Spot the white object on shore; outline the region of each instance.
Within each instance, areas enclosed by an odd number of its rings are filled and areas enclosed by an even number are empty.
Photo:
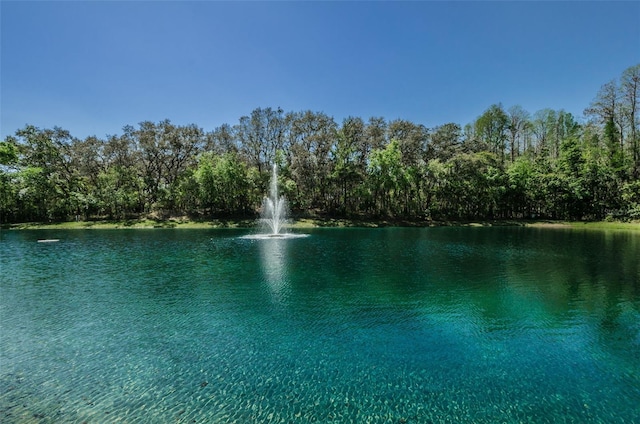
[[[60,240],[58,239],[38,239],[37,242],[40,243],[46,243],[57,242]]]

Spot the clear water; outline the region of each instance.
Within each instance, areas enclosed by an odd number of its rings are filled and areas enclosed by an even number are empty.
[[[240,238],[247,232],[228,230],[3,231],[0,236],[0,419],[2,423],[43,422],[121,422],[125,423],[226,422],[489,423],[640,422],[640,237],[637,233],[513,228],[430,228],[426,229],[324,229],[310,231],[310,237],[266,240]],[[37,238],[60,238],[58,243],[36,243]]]

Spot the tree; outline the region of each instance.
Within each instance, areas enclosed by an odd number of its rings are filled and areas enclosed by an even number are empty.
[[[590,219],[602,219],[614,210],[619,209],[620,197],[619,181],[611,166],[609,153],[601,141],[602,135],[601,129],[590,122],[585,126],[581,136],[581,146],[583,162],[581,173],[585,195],[585,201],[588,205],[586,213]]]
[[[13,137],[7,137],[6,141],[0,142],[0,223],[4,223],[15,219],[17,215],[18,195],[18,182],[16,179],[17,173],[16,173],[18,162],[18,149],[17,140]]]
[[[613,118],[611,117],[605,122],[604,132],[604,136],[608,153],[609,151],[610,165],[615,173],[621,176],[623,172],[624,161],[623,152],[619,142],[619,133],[616,128]]]
[[[429,217],[446,217],[450,207],[450,201],[453,198],[449,196],[448,190],[450,186],[449,181],[449,170],[445,163],[438,158],[435,158],[428,161],[425,167],[425,214]]]
[[[75,215],[119,217],[172,213],[228,215],[255,213],[266,190],[272,164],[277,162],[282,190],[294,211],[346,216],[361,215],[472,219],[537,216],[568,219],[638,216],[638,179],[640,172],[640,124],[637,111],[640,76],[640,65],[634,65],[623,72],[620,78],[603,85],[586,111],[590,119],[582,126],[565,110],[542,109],[531,117],[518,105],[505,111],[500,103],[489,106],[475,121],[463,127],[451,122],[428,130],[422,125],[401,119],[388,122],[380,116],[367,120],[350,116],[339,126],[324,112],[305,111],[284,113],[281,109],[257,108],[233,126],[223,124],[207,134],[195,125],[178,126],[167,120],[124,127],[121,135],[77,139],[61,128],[43,129],[28,125],[0,144],[0,221],[67,219]]]
[[[475,134],[478,139],[486,145],[489,151],[499,156],[503,163],[505,156],[505,143],[507,139],[507,131],[509,122],[509,118],[503,109],[501,104],[494,104],[487,109],[475,122]]]
[[[584,215],[588,213],[589,205],[583,170],[584,170],[585,163],[578,137],[572,136],[564,138],[561,147],[560,156],[558,162],[558,180],[563,183],[563,190],[565,194],[565,205],[564,203],[565,214],[572,219],[581,219]]]
[[[126,125],[123,134],[119,136],[113,135],[108,137],[102,148],[101,161],[102,159],[101,169],[97,176],[95,184],[96,208],[99,215],[107,214],[111,217],[124,218],[131,214],[138,214],[145,211],[145,171],[142,158],[142,152],[136,144],[135,128]]]
[[[370,117],[365,127],[365,135],[362,141],[363,142],[360,148],[361,154],[360,156],[362,160],[366,160],[373,149],[379,149],[384,148],[387,144],[387,140],[386,136],[387,132],[387,121],[382,117]]]
[[[534,135],[535,141],[534,151],[539,155],[549,155],[549,150],[548,141],[550,138],[550,133],[555,114],[554,110],[548,109],[545,109],[535,112],[533,120],[531,123],[531,129]]]
[[[204,149],[207,151],[212,151],[218,154],[231,153],[239,153],[239,148],[234,130],[229,124],[223,124],[216,128],[211,132],[205,135],[206,140]]]
[[[529,155],[523,155],[516,158],[506,171],[508,184],[506,195],[506,199],[508,203],[509,213],[510,217],[524,218],[528,218],[532,216],[534,207],[533,201],[536,188],[534,182],[535,166]]]
[[[29,210],[29,215],[34,219],[62,219],[78,214],[85,209],[86,191],[83,185],[77,169],[73,165],[73,159],[71,153],[71,146],[74,141],[69,132],[59,127],[43,130],[29,125],[16,132],[17,140],[21,140],[19,160],[19,175],[20,183],[25,184],[28,188],[22,192],[25,208]]]
[[[388,140],[397,140],[402,156],[402,162],[405,167],[416,167],[421,163],[424,152],[426,148],[426,144],[428,137],[428,130],[422,125],[417,125],[409,121],[397,119],[389,123],[388,128]]]
[[[89,184],[95,186],[97,176],[100,172],[104,171],[107,165],[104,155],[105,142],[94,136],[90,136],[83,140],[76,140],[70,147],[70,152],[72,165],[78,172],[83,179]]]
[[[622,114],[620,109],[619,94],[618,87],[614,79],[601,87],[596,97],[589,107],[585,110],[585,114],[593,119],[598,123],[602,125],[609,125],[608,131],[610,131],[609,137],[617,139],[620,144],[621,150],[624,151],[624,126]]]
[[[275,158],[276,152],[285,148],[287,124],[283,110],[279,108],[275,110],[268,108],[258,108],[253,110],[250,116],[244,116],[240,118],[240,122],[233,128],[240,150],[245,157],[250,166],[255,166],[259,172],[268,171]]]
[[[448,123],[434,128],[430,135],[430,141],[427,146],[425,153],[425,158],[428,160],[436,158],[445,161],[458,154],[462,151],[462,131],[460,126],[455,123]]]
[[[128,139],[134,142],[140,153],[142,161],[145,186],[145,210],[158,207],[170,210],[174,208],[176,195],[175,190],[179,175],[194,163],[196,157],[204,145],[204,132],[195,125],[183,126],[175,126],[167,119],[157,124],[147,121],[140,123],[137,131],[131,127],[125,127],[125,134]]]
[[[429,133],[425,126],[421,125],[417,125],[409,121],[403,120],[395,120],[390,123],[388,127],[389,139],[397,141],[401,154],[401,163],[404,170],[404,176],[403,183],[401,187],[405,215],[417,214],[422,203],[422,185],[423,177],[424,159]]]
[[[94,192],[96,197],[95,204],[99,215],[106,215],[110,218],[126,219],[130,214],[137,214],[142,212],[144,204],[143,200],[144,181],[135,168],[118,165],[113,165],[100,172],[97,176]]]
[[[431,186],[432,194],[429,200],[432,213],[444,218],[468,219],[473,218],[494,218],[499,213],[506,189],[506,179],[497,154],[486,152],[463,153],[455,156],[443,164],[438,160],[431,160],[427,166],[427,175],[436,182]]]
[[[247,168],[234,152],[218,155],[208,152],[201,156],[194,176],[201,192],[202,205],[210,214],[227,216],[247,213],[255,199],[251,198],[252,191],[251,182],[248,178]]]
[[[536,142],[537,153],[541,155],[548,155],[555,160],[559,158],[561,146],[565,138],[575,136],[580,127],[571,114],[563,110],[553,110],[548,108],[535,112],[534,119],[531,125],[531,129],[535,136]]]
[[[374,149],[371,153],[370,157],[369,172],[370,183],[374,194],[373,198],[376,204],[376,212],[380,215],[397,216],[400,212],[398,208],[397,200],[400,190],[406,183],[406,173],[401,161],[402,155],[399,142],[393,139],[384,149]]]
[[[638,115],[638,105],[640,94],[640,64],[627,68],[622,74],[620,86],[620,94],[622,105],[622,113],[625,119],[628,123],[629,133],[628,138],[630,142],[631,153],[633,165],[632,173],[634,178],[640,177],[640,118]]]
[[[15,137],[9,136],[2,142],[0,142],[0,169],[2,168],[6,169],[13,168],[18,164],[18,152],[19,148]]]
[[[358,210],[357,201],[359,197],[356,188],[363,181],[365,174],[365,170],[362,165],[366,162],[366,158],[361,157],[362,153],[358,148],[362,146],[365,135],[365,125],[361,118],[348,117],[343,122],[342,127],[338,130],[337,135],[336,142],[333,149],[332,155],[334,163],[333,168],[333,179],[335,180],[338,191],[336,198],[338,212],[343,215],[347,214],[347,211],[355,212]]]
[[[524,110],[521,106],[517,105],[509,108],[507,116],[508,116],[508,125],[507,125],[509,137],[509,142],[510,160],[512,164],[515,160],[516,156],[520,154],[522,141],[525,136],[529,121],[529,113]]]
[[[329,196],[333,162],[330,157],[337,138],[337,126],[333,118],[323,113],[308,111],[289,115],[290,129],[289,135],[291,176],[298,190],[299,205],[306,209],[318,208],[322,210],[328,210],[332,202]]]
[[[621,198],[624,203],[627,209],[624,211],[626,216],[632,219],[640,219],[640,180],[635,180],[624,183],[621,189]]]

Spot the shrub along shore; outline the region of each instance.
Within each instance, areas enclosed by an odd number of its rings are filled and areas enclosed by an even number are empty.
[[[640,231],[640,221],[631,221],[627,222],[615,221],[610,222],[602,221],[543,221],[521,220],[471,221],[395,220],[368,220],[321,218],[301,218],[291,220],[287,228],[294,231],[320,227],[335,228],[360,227],[365,228],[396,227],[480,226],[484,227],[495,226],[514,226],[548,228],[600,229],[607,230],[630,230]],[[0,228],[7,230],[33,230],[46,229],[69,230],[113,229],[251,229],[257,227],[257,219],[233,219],[193,220],[185,218],[174,218],[163,220],[144,218],[125,220],[103,220],[41,223],[43,222],[6,224]]]

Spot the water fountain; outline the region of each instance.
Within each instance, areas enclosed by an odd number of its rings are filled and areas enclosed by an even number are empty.
[[[278,190],[277,169],[277,165],[273,164],[272,173],[270,184],[269,196],[264,198],[260,221],[261,225],[266,231],[267,235],[274,237],[281,237],[284,235],[283,230],[283,226],[287,220],[287,203],[285,198],[279,196]]]
[[[306,237],[308,234],[299,234],[291,233],[286,231],[286,226],[288,222],[288,206],[285,197],[279,195],[278,188],[278,179],[277,166],[274,164],[272,168],[272,172],[269,189],[269,195],[264,198],[261,212],[261,216],[259,220],[260,233],[243,236],[243,238],[258,239],[285,239]]]

